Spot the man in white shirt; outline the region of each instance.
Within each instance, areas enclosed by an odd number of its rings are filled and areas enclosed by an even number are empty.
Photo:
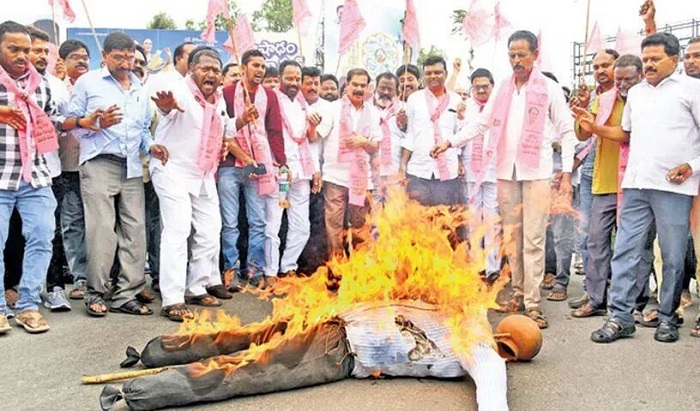
[[[298,267],[298,260],[310,236],[309,201],[311,190],[310,181],[317,170],[312,155],[309,136],[316,137],[317,117],[307,118],[308,105],[300,91],[302,68],[296,61],[286,60],[279,65],[279,88],[277,92],[283,125],[284,144],[287,161],[287,170],[280,170],[279,178],[289,178],[288,185],[279,187],[275,193],[265,196],[266,207],[265,248],[265,269],[266,283],[270,284],[274,282],[280,272],[286,275],[295,275]],[[285,246],[280,262],[280,239],[279,234],[285,207],[288,215],[288,228]]]
[[[217,90],[221,80],[221,59],[213,49],[202,47],[193,51],[189,72],[179,87],[167,92],[161,91],[153,98],[162,117],[155,134],[155,141],[167,147],[170,154],[167,164],[155,161],[150,163],[151,178],[159,200],[163,226],[161,238],[161,293],[163,301],[162,315],[174,321],[180,321],[193,315],[184,305],[185,300],[208,306],[220,305],[216,299],[207,293],[206,286],[221,285],[219,266],[221,219],[218,195],[214,175],[218,165],[224,135],[233,136],[235,132],[235,120],[228,120],[223,99]]]
[[[375,107],[370,104],[365,104],[365,96],[370,79],[369,73],[363,69],[351,69],[346,76],[346,92],[343,98],[330,104],[329,109],[324,115],[317,129],[318,134],[324,139],[323,161],[322,170],[324,183],[325,219],[330,256],[343,255],[343,243],[341,238],[346,210],[348,210],[351,227],[358,228],[363,226],[369,209],[369,203],[367,199],[367,191],[373,188],[370,175],[369,155],[377,152],[381,138],[380,115]]]
[[[473,152],[475,144],[471,142],[467,144],[461,154],[462,162],[465,172],[464,178],[467,188],[465,197],[469,200],[470,232],[470,240],[478,242],[470,247],[473,252],[479,251],[483,254],[474,260],[484,263],[484,274],[488,277],[495,275],[500,271],[499,247],[496,240],[501,225],[497,224],[498,216],[498,208],[496,178],[496,161],[495,157],[490,160],[488,164],[481,166],[486,168],[483,180],[480,185],[476,188],[476,172],[472,168],[472,157],[485,158],[488,139],[488,132],[483,137],[482,149],[480,153]],[[494,81],[490,70],[479,68],[471,74],[471,97],[467,101],[467,107],[465,113],[465,125],[478,121],[479,115],[488,101],[493,91]],[[483,247],[482,245],[481,236],[483,236]],[[476,233],[480,237],[475,237]]]
[[[431,157],[431,150],[435,145],[440,145],[460,129],[462,125],[458,118],[457,107],[462,101],[459,95],[446,89],[445,84],[447,72],[445,59],[439,56],[430,56],[423,64],[423,72],[427,88],[413,92],[407,100],[406,110],[408,126],[405,138],[402,143],[402,153],[400,174],[405,175],[408,180],[407,190],[410,197],[427,206],[440,205],[454,205],[460,201],[461,185],[458,175],[459,162],[457,149],[449,149],[435,158]]]
[[[381,112],[381,118],[380,123],[382,131],[382,138],[378,155],[374,156],[373,160],[378,167],[379,175],[379,181],[375,183],[375,198],[381,201],[386,201],[390,189],[399,187],[400,183],[399,173],[401,156],[401,144],[405,137],[405,133],[400,129],[397,123],[397,116],[401,108],[402,103],[397,98],[399,80],[397,76],[389,71],[377,76],[377,89],[374,104]]]
[[[635,333],[633,312],[638,291],[637,276],[641,274],[637,269],[645,242],[648,228],[655,218],[663,262],[663,280],[660,291],[659,318],[660,322],[653,338],[661,342],[675,342],[679,338],[677,309],[679,305],[689,226],[689,218],[693,197],[698,194],[700,179],[700,83],[694,79],[676,73],[680,50],[678,39],[669,33],[656,33],[642,40],[642,50],[645,79],[629,90],[621,126],[597,126],[592,116],[577,110],[582,127],[588,131],[607,138],[630,140],[629,160],[622,184],[623,198],[620,225],[617,232],[612,264],[612,278],[608,307],[609,319],[602,327],[591,334],[593,342],[608,343]]]
[[[571,193],[571,176],[576,139],[574,134],[572,117],[560,87],[556,82],[545,77],[534,65],[538,55],[538,41],[536,36],[528,31],[515,31],[508,41],[510,63],[514,72],[513,76],[502,83],[494,98],[490,99],[481,114],[478,122],[471,124],[449,139],[441,146],[436,146],[434,154],[442,153],[452,147],[459,147],[490,130],[487,154],[497,154],[498,204],[504,227],[504,250],[509,262],[515,295],[506,308],[510,311],[527,310],[527,314],[542,328],[548,327],[548,320],[540,308],[541,295],[540,288],[544,273],[545,235],[550,209],[550,179],[553,167],[552,141],[556,134],[561,138],[563,171],[560,186],[561,194],[570,201]],[[546,122],[552,122],[555,133],[545,132]],[[483,181],[483,167],[481,175],[476,178]]]

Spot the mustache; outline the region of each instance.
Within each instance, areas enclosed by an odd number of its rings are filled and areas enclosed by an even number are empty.
[[[355,96],[364,96],[364,91],[356,90],[358,91],[354,91],[353,94]]]
[[[645,68],[645,73],[648,72],[656,72],[658,71],[654,68]]]
[[[522,65],[518,64],[512,68],[514,69],[512,70],[520,69],[524,69],[524,67]]]

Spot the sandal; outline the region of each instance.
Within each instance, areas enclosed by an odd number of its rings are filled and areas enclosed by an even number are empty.
[[[529,309],[527,312],[527,316],[536,322],[539,328],[542,329],[548,328],[549,324],[547,317],[540,310],[536,308],[532,308],[534,309]]]
[[[146,288],[144,288],[136,295],[136,299],[141,303],[144,304],[148,304],[152,302],[156,299],[156,295],[152,292]]]
[[[507,314],[515,313],[519,313],[524,311],[525,309],[523,297],[522,295],[515,295],[507,301],[501,304],[500,306],[496,311],[500,313],[509,313]]]
[[[700,339],[700,319],[699,317],[696,321],[694,328],[691,329],[690,334],[693,337],[699,337]]]
[[[544,275],[544,278],[541,287],[542,289],[549,290],[553,289],[555,285],[554,281],[556,276],[554,274],[548,273]]]
[[[109,312],[122,313],[134,315],[149,315],[153,314],[153,311],[145,305],[141,303],[135,299],[129,301],[125,303],[119,307],[110,307]]]
[[[183,303],[176,304],[162,307],[160,315],[167,318],[172,321],[178,322],[182,322],[186,319],[190,319],[194,318],[193,312],[187,308]]]
[[[640,325],[644,327],[653,328],[655,328],[659,326],[660,321],[658,317],[658,310],[654,309],[653,309],[643,316],[641,320],[640,321]]]
[[[47,322],[40,313],[36,310],[27,310],[17,314],[15,318],[15,323],[23,328],[28,332],[33,334],[47,332],[50,328]]]
[[[602,327],[591,334],[591,341],[598,343],[610,343],[615,341],[618,339],[632,336],[635,331],[634,325],[624,325],[613,319],[609,319]]]
[[[85,303],[88,314],[95,317],[104,317],[107,313],[107,305],[103,297],[95,295],[88,298]],[[101,310],[97,310],[92,307],[96,305],[100,305]]]
[[[194,305],[198,305],[204,307],[218,307],[222,305],[221,301],[214,297],[208,294],[202,294],[204,295],[185,297],[186,304]]]
[[[568,294],[566,289],[559,287],[555,286],[546,298],[551,301],[563,301],[567,299],[568,298]]]

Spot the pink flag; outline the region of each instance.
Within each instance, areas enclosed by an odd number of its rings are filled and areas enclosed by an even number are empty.
[[[256,43],[254,37],[253,31],[245,14],[246,13],[240,13],[235,26],[233,30],[233,34],[235,42],[235,47],[230,35],[228,40],[224,43],[223,47],[233,55],[235,50],[235,55],[239,57],[246,51],[256,48]]]
[[[345,0],[344,6],[342,10],[342,15],[340,25],[340,38],[338,51],[341,56],[347,52],[353,43],[359,36],[362,30],[365,28],[366,24],[356,0]]]
[[[503,36],[505,30],[512,27],[512,25],[500,11],[500,1],[498,1],[495,6],[494,10],[495,18],[495,25],[494,32],[496,39],[500,40]]]
[[[417,15],[413,0],[406,0],[406,12],[403,25],[403,32],[402,30],[403,39],[415,50],[420,50],[420,36]]]
[[[549,55],[547,52],[546,42],[544,45],[543,42],[543,37],[541,29],[537,34],[538,45],[538,49],[539,53],[536,62],[540,70],[541,71],[550,72],[554,71],[553,70],[551,62]]]
[[[75,20],[76,16],[70,5],[68,0],[57,0],[57,1],[59,5],[63,10],[63,16],[65,20],[72,23]],[[54,0],[49,0],[49,4],[52,8],[54,5]]]
[[[312,17],[312,13],[311,13],[305,0],[293,0],[292,3],[293,15],[293,19],[294,25],[299,34],[303,36],[307,34],[309,27],[308,20]]]
[[[229,7],[226,0],[209,0],[207,16],[207,26],[201,36],[201,37],[206,43],[211,44],[216,43],[215,34],[216,30],[215,25],[215,20],[219,14],[223,14],[226,19],[230,17]]]
[[[481,0],[473,0],[463,21],[462,25],[465,35],[473,46],[478,46],[487,42],[493,37],[496,26],[496,19],[493,11],[489,11],[481,2]]]
[[[616,42],[615,49],[621,55],[626,54],[630,54],[640,56],[641,52],[641,44],[643,37],[639,32],[632,30],[622,30],[620,27],[618,30]]]
[[[58,50],[57,46],[53,43],[48,43],[49,51],[46,71],[54,75],[55,76],[56,74],[55,70],[56,64],[59,58]]]
[[[588,53],[595,53],[606,48],[606,42],[601,33],[599,27],[598,22],[595,22],[591,32],[589,36],[585,47]]]

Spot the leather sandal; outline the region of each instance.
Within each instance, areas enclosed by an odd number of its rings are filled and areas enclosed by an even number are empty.
[[[208,294],[202,294],[204,295],[192,296],[185,296],[185,300],[186,304],[194,305],[198,305],[204,307],[218,307],[222,305],[221,301],[214,297]]]
[[[549,324],[547,317],[542,313],[542,311],[536,308],[532,308],[527,311],[527,316],[536,322],[539,328],[542,329],[548,328]]]
[[[589,302],[584,305],[576,309],[571,311],[571,315],[576,318],[585,318],[595,316],[602,316],[606,314],[606,309],[597,307]]]
[[[118,307],[110,307],[109,312],[122,313],[134,315],[149,315],[153,314],[153,311],[145,305],[135,299],[129,301],[122,305]]]
[[[560,286],[555,285],[551,292],[546,296],[547,300],[554,301],[563,301],[567,299],[568,298],[568,294],[566,289]]]
[[[36,333],[42,333],[48,331],[50,328],[47,322],[40,313],[36,310],[27,310],[17,314],[15,318],[16,324],[22,327],[29,333],[35,334]]]
[[[598,343],[610,343],[615,341],[620,338],[630,337],[636,330],[634,325],[623,325],[614,319],[609,319],[602,327],[591,334],[591,341]]]
[[[182,322],[186,319],[191,319],[195,317],[192,311],[188,309],[185,305],[180,303],[181,304],[177,304],[161,307],[160,315],[167,318],[172,321],[178,322]]]

